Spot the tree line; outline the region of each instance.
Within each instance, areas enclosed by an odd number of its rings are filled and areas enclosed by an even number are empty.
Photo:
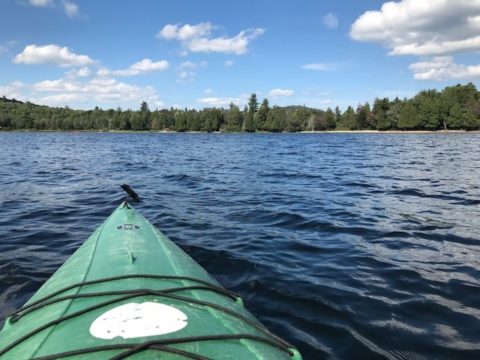
[[[441,91],[433,90],[421,91],[411,99],[401,99],[377,98],[372,105],[368,103],[358,105],[355,109],[350,105],[343,113],[339,108],[323,110],[302,106],[271,107],[266,97],[260,104],[255,93],[251,95],[247,105],[242,109],[232,103],[228,108],[180,109],[175,108],[150,110],[146,102],[142,102],[139,109],[135,111],[131,110],[114,109],[104,110],[97,107],[92,110],[76,110],[65,107],[60,108],[36,105],[29,102],[22,102],[14,99],[0,98],[0,130],[88,130],[107,131],[111,130],[142,131],[196,131],[255,132],[259,131],[276,132],[286,132],[336,130],[459,130],[478,130],[480,126],[480,93],[472,83],[447,87]]]

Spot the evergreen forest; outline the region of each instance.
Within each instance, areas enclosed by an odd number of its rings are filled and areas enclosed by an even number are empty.
[[[260,102],[255,93],[250,96],[248,103],[243,109],[232,103],[228,108],[180,109],[171,108],[151,110],[146,102],[142,102],[138,110],[107,109],[75,110],[68,107],[51,107],[0,97],[0,130],[30,130],[75,131],[82,130],[105,131],[195,131],[212,132],[216,131],[231,132],[285,132],[343,130],[432,130],[480,130],[480,93],[472,83],[467,84],[447,87],[441,91],[425,90],[420,92],[411,99],[401,99],[377,98],[372,105],[368,103],[350,106],[342,112],[339,108],[322,110],[303,106],[271,106],[266,98]]]

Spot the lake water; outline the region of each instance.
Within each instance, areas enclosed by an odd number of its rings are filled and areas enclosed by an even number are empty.
[[[248,307],[266,326],[298,347],[306,359],[425,359],[480,359],[480,134],[443,134],[174,134],[54,133],[0,133],[0,323],[12,311],[20,307],[114,209],[124,197],[119,184],[129,183],[145,201],[135,207],[204,267],[227,288],[240,294]]]

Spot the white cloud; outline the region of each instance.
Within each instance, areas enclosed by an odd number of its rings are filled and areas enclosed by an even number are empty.
[[[332,13],[327,13],[322,19],[323,24],[328,28],[331,29],[336,29],[338,26],[338,18],[336,14]]]
[[[184,68],[193,69],[197,68],[198,65],[197,64],[190,61],[183,61],[179,66],[179,68],[184,69]]]
[[[104,67],[98,70],[96,75],[99,77],[106,77],[110,75],[111,73],[109,69]]]
[[[178,66],[179,71],[177,73],[178,78],[176,83],[180,83],[191,82],[195,79],[196,73],[194,70],[200,67],[208,66],[206,65],[209,64],[205,61],[200,61],[199,63],[195,63],[188,60],[183,62]]]
[[[413,73],[416,80],[431,80],[440,81],[450,79],[467,79],[478,78],[480,65],[467,65],[457,64],[452,56],[444,56],[465,53],[478,53],[480,49],[480,0],[431,0],[427,1],[403,0],[399,2],[385,2],[379,11],[368,11],[361,15],[352,25],[350,35],[355,40],[383,43],[389,50],[388,55],[411,55],[424,57],[422,61],[414,63],[409,66]]]
[[[451,79],[462,79],[471,80],[480,78],[480,65],[467,66],[455,63],[453,57],[449,56],[445,56],[441,57],[436,57],[412,64],[408,67],[414,72],[414,79],[421,80],[432,80],[439,81]]]
[[[192,71],[184,70],[182,71],[181,71],[177,74],[178,76],[177,83],[182,83],[191,82],[195,79],[196,73]]]
[[[274,98],[283,97],[288,97],[293,95],[294,94],[294,90],[275,88],[277,89],[273,89],[269,92],[269,96]]]
[[[154,88],[150,86],[143,87],[118,81],[110,78],[95,78],[85,81],[67,79],[63,79],[41,81],[30,86],[32,92],[30,96],[38,103],[50,105],[67,105],[87,103],[100,104],[109,104],[113,103],[115,106],[127,104],[136,104],[144,100],[160,106],[161,102]]]
[[[228,60],[224,62],[224,65],[227,67],[232,67],[234,65],[234,61],[232,60]]]
[[[336,65],[332,64],[324,63],[312,63],[308,64],[305,64],[301,66],[302,69],[320,71],[332,71],[336,69]]]
[[[28,0],[28,4],[35,7],[50,7],[58,9],[62,9],[68,17],[73,18],[79,15],[79,6],[74,2],[70,0]]]
[[[85,67],[78,69],[77,74],[78,77],[87,77],[91,75],[90,69],[88,67]]]
[[[62,2],[64,10],[67,16],[69,16],[71,19],[79,14],[79,6],[71,1],[65,0]]]
[[[154,62],[151,60],[147,58],[144,59],[131,65],[129,69],[135,73],[145,73],[155,71],[161,71],[165,70],[169,68],[169,64],[167,60],[162,60]]]
[[[53,80],[46,80],[35,83],[26,84],[19,82],[15,82],[5,85],[0,85],[0,96],[4,95],[9,98],[14,98],[26,101],[31,101],[35,103],[53,106],[63,106],[67,105],[76,108],[92,108],[95,106],[107,106],[114,107],[118,106],[136,108],[141,101],[145,101],[160,108],[163,104],[155,88],[151,86],[140,86],[119,81],[112,78],[107,78],[69,77],[70,73],[69,71],[66,77]],[[81,73],[85,70],[80,69],[77,73]]]
[[[368,11],[361,15],[352,25],[350,35],[355,40],[382,43],[390,49],[389,55],[404,55],[433,56],[476,51],[480,51],[480,0],[431,0],[427,1],[409,0],[403,0],[399,2],[385,2],[379,11]]]
[[[129,68],[121,70],[112,71],[111,74],[118,76],[133,76],[147,73],[157,71],[163,71],[169,68],[170,65],[167,60],[162,60],[154,62],[150,59],[146,58],[131,65]],[[107,69],[104,76],[109,74]],[[99,70],[104,72],[104,69]]]
[[[7,85],[0,85],[0,96],[5,96],[8,98],[13,98],[19,100],[23,100],[25,99],[23,95],[22,94],[22,90],[25,86],[22,82],[18,81],[14,81]]]
[[[197,100],[199,103],[210,107],[228,107],[230,103],[233,103],[237,105],[244,104],[245,100],[241,98],[229,97],[204,97],[206,98],[201,98]]]
[[[225,37],[215,38],[211,39],[203,38],[194,39],[188,43],[188,47],[191,52],[205,52],[232,53],[236,55],[241,55],[247,53],[250,41],[264,33],[264,29],[249,29],[240,32],[239,34],[231,38]]]
[[[29,0],[29,4],[36,7],[43,7],[52,6],[53,4],[52,0]]]
[[[150,59],[146,58],[133,64],[129,67],[125,69],[117,70],[110,70],[106,67],[100,68],[97,72],[97,76],[101,77],[118,76],[123,77],[130,76],[134,76],[147,73],[158,71],[163,71],[169,68],[171,66],[167,60],[160,60],[155,62]]]
[[[118,106],[136,108],[141,101],[147,101],[151,104],[160,107],[162,103],[155,88],[151,86],[141,86],[117,80],[111,76],[129,76],[156,71],[161,71],[166,69],[170,66],[166,60],[155,61],[144,59],[133,64],[128,69],[112,71],[104,67],[94,70],[88,66],[79,66],[83,64],[94,64],[93,60],[85,56],[75,54],[67,48],[61,48],[55,45],[48,45],[44,47],[29,44],[24,51],[15,57],[14,62],[30,64],[37,63],[51,63],[63,66],[69,66],[74,67],[65,72],[63,78],[40,81],[35,83],[25,84],[18,82],[0,86],[0,93],[3,92],[6,96],[46,105],[61,106],[67,105],[76,108],[91,108],[95,106]]]
[[[33,90],[43,92],[81,92],[81,86],[77,83],[70,80],[59,79],[57,80],[47,80],[36,83],[32,86]]]
[[[92,59],[86,55],[78,55],[74,53],[66,47],[62,47],[53,44],[42,46],[38,46],[33,44],[25,47],[23,51],[15,56],[13,62],[17,64],[53,64],[62,67],[72,67],[89,65],[95,63]]]
[[[421,44],[415,43],[400,45],[397,46],[388,54],[393,55],[417,55],[422,56],[441,55],[458,53],[476,51],[480,51],[480,36],[463,40],[447,41],[442,42],[430,41]]]
[[[237,55],[245,54],[249,51],[248,47],[251,41],[265,32],[265,30],[260,28],[250,29],[243,30],[233,37],[220,37],[212,38],[211,33],[215,26],[208,22],[195,25],[186,24],[182,26],[179,24],[169,24],[157,33],[157,37],[169,40],[177,40],[181,42],[184,49],[183,53],[190,52],[203,52],[208,53],[212,52],[223,53],[231,53]]]
[[[87,67],[81,67],[83,68],[69,70],[69,71],[65,73],[66,77],[69,78],[88,77],[92,75],[92,74],[91,70]]]
[[[168,24],[161,30],[157,33],[157,37],[163,38],[169,40],[173,39],[183,41],[204,36],[209,35],[212,28],[212,25],[208,22],[193,25],[187,24],[180,26],[182,24]]]
[[[68,93],[70,94],[62,94],[50,95],[39,98],[38,98],[36,102],[41,103],[39,104],[58,106],[65,106],[69,104],[81,102],[85,102],[86,98],[82,95],[77,94],[73,93]]]

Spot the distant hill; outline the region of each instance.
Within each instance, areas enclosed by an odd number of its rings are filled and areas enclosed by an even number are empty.
[[[12,103],[23,104],[23,102],[15,99],[9,99],[4,96],[2,97],[0,97],[0,102],[8,103]]]

